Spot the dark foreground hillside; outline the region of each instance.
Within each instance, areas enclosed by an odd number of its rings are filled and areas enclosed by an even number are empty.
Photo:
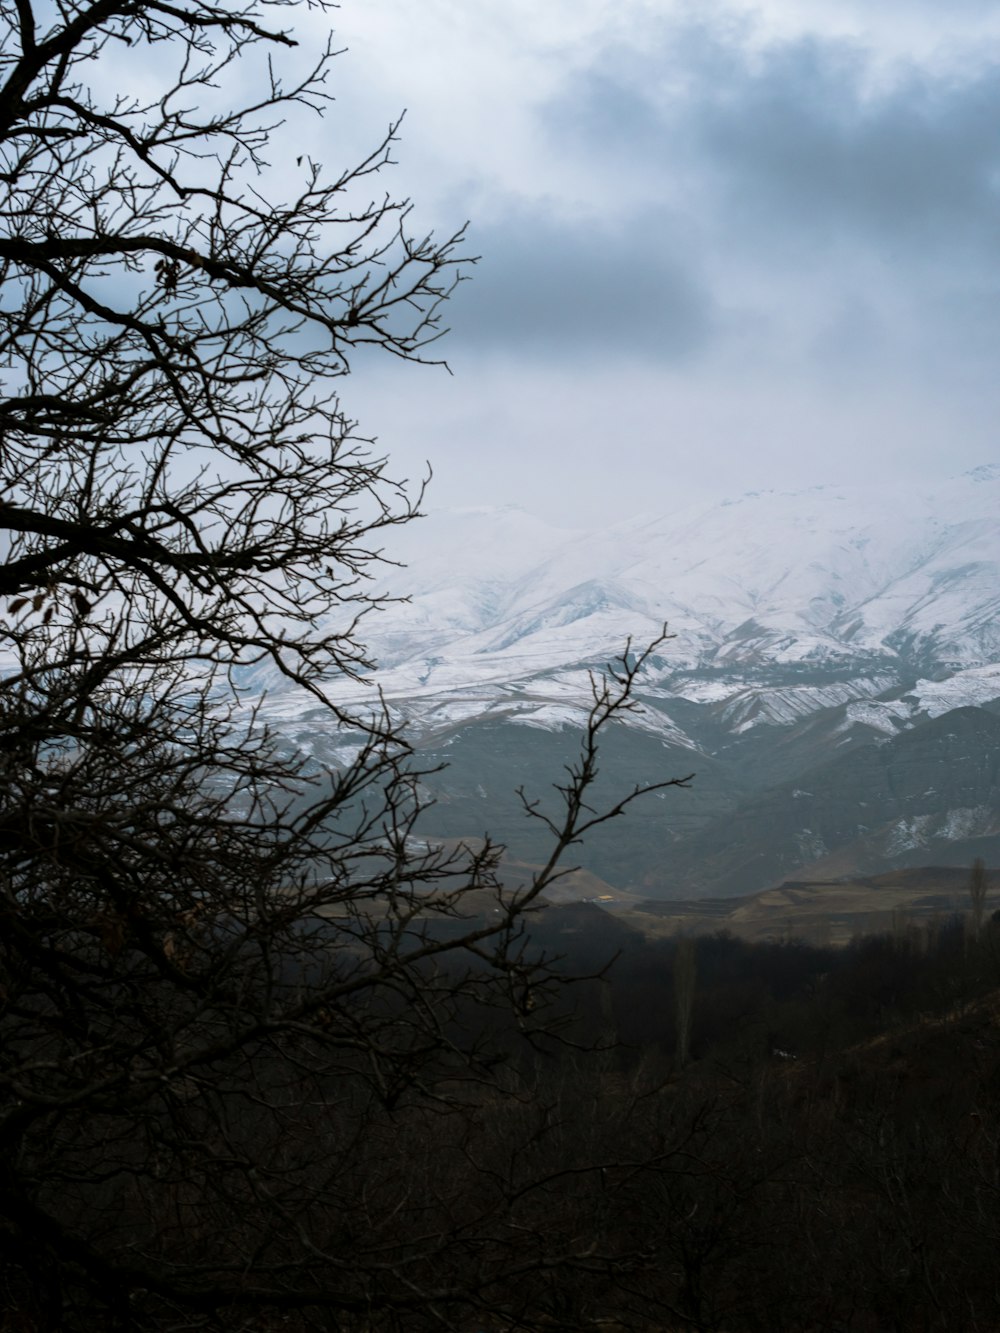
[[[995,1255],[1000,1232],[1000,923],[990,923],[977,942],[969,938],[968,924],[956,917],[929,927],[855,940],[846,950],[816,949],[800,943],[753,945],[724,934],[697,940],[687,1065],[678,1067],[682,995],[677,941],[652,943],[621,937],[603,1012],[622,1043],[592,1097],[594,1128],[613,1125],[636,1159],[656,1164],[617,1176],[624,1218],[641,1233],[648,1263],[606,1291],[625,1327],[731,1330],[990,1330],[1000,1327]],[[585,954],[598,932],[578,920],[573,928]],[[579,1134],[589,1117],[577,1115]]]
[[[266,1052],[251,1066],[215,1071],[213,1096],[196,1086],[163,1112],[188,1128],[191,1160],[154,1193],[143,1182],[157,1170],[157,1124],[146,1122],[147,1139],[122,1144],[115,1175],[97,1177],[89,1168],[104,1155],[100,1123],[36,1147],[40,1197],[80,1249],[0,1250],[0,1330],[173,1328],[170,1310],[157,1290],[136,1288],[127,1307],[106,1308],[73,1274],[95,1254],[157,1253],[164,1264],[195,1262],[210,1241],[244,1257],[250,1275],[259,1253],[280,1253],[283,1234],[254,1234],[241,1195],[258,1178],[234,1171],[231,1196],[216,1192],[210,1209],[199,1190],[199,1145],[225,1139],[234,1161],[251,1152],[283,1186],[284,1234],[320,1237],[330,1267],[353,1255],[339,1276],[344,1302],[335,1315],[289,1297],[282,1314],[236,1303],[203,1322],[205,1329],[389,1331],[714,1330],[720,1333],[868,1333],[1000,1329],[996,1258],[1000,1232],[1000,924],[987,921],[978,940],[960,918],[856,940],[842,951],[791,943],[755,944],[721,933],[694,941],[647,939],[588,903],[541,913],[529,949],[562,956],[551,991],[515,993],[515,1012],[440,1010],[450,1041],[479,1044],[478,1078],[442,1060],[433,1083],[396,1092],[344,1074],[333,1084],[314,1078],[303,1042],[299,1086],[283,1086],[276,1123],[257,1104],[270,1073]],[[300,1162],[314,1162],[318,1142],[328,1165],[323,1181],[300,1179]],[[435,1004],[436,982],[428,971],[424,1003]],[[372,1303],[381,1283],[392,1302]]]

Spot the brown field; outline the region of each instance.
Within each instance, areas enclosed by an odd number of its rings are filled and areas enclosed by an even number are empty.
[[[561,873],[536,903],[535,910],[584,902],[592,903],[649,937],[668,937],[677,934],[708,934],[722,929],[751,941],[803,939],[812,944],[841,946],[857,935],[898,932],[969,911],[968,869],[932,866],[899,870],[876,876],[810,881],[789,881],[748,896],[720,899],[652,900],[616,888],[584,869],[571,869]],[[525,862],[504,858],[498,868],[499,890],[473,890],[463,895],[461,918],[486,917],[527,887],[541,867]],[[987,918],[1000,904],[1000,871],[990,871],[992,888],[986,907]],[[459,842],[442,840],[436,845],[445,851],[456,852]],[[331,917],[341,915],[335,907],[319,913]],[[367,910],[378,914],[375,902]],[[465,845],[475,847],[475,839]]]
[[[908,925],[920,925],[968,910],[967,870],[929,867],[840,882],[789,882],[744,898],[624,904],[618,914],[648,935],[670,935],[676,933],[709,933],[723,928],[745,939],[758,941],[800,938],[816,944],[845,945],[854,935],[906,930]],[[999,904],[987,901],[987,916]]]

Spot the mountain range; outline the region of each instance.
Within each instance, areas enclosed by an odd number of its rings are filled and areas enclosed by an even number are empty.
[[[607,737],[602,768],[605,795],[672,775],[696,775],[689,789],[663,792],[580,848],[579,860],[613,886],[659,896],[750,893],[788,876],[874,874],[912,859],[957,865],[977,854],[1000,860],[1000,466],[985,466],[930,490],[911,484],[757,492],[584,533],[513,508],[441,511],[403,529],[390,552],[384,592],[409,597],[363,622],[377,669],[369,680],[330,682],[330,697],[354,710],[370,707],[375,683],[428,765],[450,765],[426,784],[435,804],[425,817],[428,835],[473,838],[488,829],[526,860],[543,852],[541,833],[512,794],[517,787],[544,798],[571,758],[590,697],[589,676],[621,652],[626,642],[650,643],[666,621],[673,636],[650,660],[641,680],[641,708]],[[351,741],[264,675],[253,682],[271,724],[323,763],[341,763]]]

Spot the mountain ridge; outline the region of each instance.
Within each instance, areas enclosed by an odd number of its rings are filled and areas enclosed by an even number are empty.
[[[632,643],[652,642],[667,620],[672,636],[653,653],[636,687],[640,710],[628,715],[606,758],[606,770],[627,790],[640,773],[645,781],[698,769],[703,789],[631,820],[646,853],[597,841],[589,868],[606,880],[654,893],[671,893],[670,863],[691,864],[683,892],[748,892],[763,885],[750,864],[726,869],[724,891],[699,848],[701,832],[736,816],[750,792],[780,787],[833,759],[928,726],[957,708],[990,709],[1000,696],[1000,469],[990,465],[928,491],[913,485],[758,492],[668,515],[646,515],[585,534],[509,507],[444,512],[400,532],[387,555],[408,565],[387,574],[387,595],[408,584],[411,599],[365,621],[369,646],[380,667],[368,680],[333,680],[326,691],[342,709],[364,711],[383,699],[428,764],[459,762],[453,778],[440,777],[427,823],[449,837],[478,836],[487,827],[508,842],[524,837],[522,811],[502,797],[503,784],[558,779],[592,701],[590,676]],[[340,742],[318,710],[303,727],[301,700],[262,672],[247,690],[247,704],[320,763],[335,762]],[[944,805],[924,811],[929,856],[966,818]],[[843,836],[866,873],[889,868],[890,835],[880,851],[845,826]],[[837,851],[813,852],[804,843],[774,873],[790,874]],[[886,826],[896,818],[883,794]]]
[[[628,640],[651,640],[666,621],[675,637],[660,652],[653,686],[684,695],[686,673],[708,673],[724,683],[753,668],[829,666],[870,676],[881,665],[898,683],[995,664],[1000,656],[1000,468],[960,479],[934,494],[830,487],[798,492],[755,493],[672,517],[644,517],[587,535],[552,527],[511,507],[431,517],[425,549],[418,544],[419,527],[394,554],[411,560],[390,582],[409,582],[409,599],[365,623],[381,689],[390,703],[402,703],[418,732],[426,705],[450,693],[459,700],[477,687],[525,685],[561,704],[572,691],[586,699],[586,668],[600,666]],[[339,704],[363,703],[370,688],[343,680],[328,687]]]

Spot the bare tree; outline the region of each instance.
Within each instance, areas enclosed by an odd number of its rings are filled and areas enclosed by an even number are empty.
[[[548,1024],[549,965],[527,947],[522,919],[587,828],[621,813],[638,792],[601,811],[588,806],[601,730],[628,709],[646,656],[626,653],[610,677],[598,677],[581,753],[550,812],[551,858],[518,892],[500,890],[495,845],[445,854],[414,840],[420,774],[384,712],[353,716],[328,703],[323,683],[368,672],[362,618],[381,604],[371,585],[384,531],[413,517],[420,500],[394,481],[342,411],[336,389],[357,347],[422,361],[441,332],[441,306],[461,276],[461,231],[444,239],[411,233],[409,206],[380,192],[395,131],[355,167],[331,175],[307,155],[270,169],[281,117],[324,111],[331,49],[287,84],[272,59],[296,45],[278,23],[284,5],[102,0],[42,6],[4,3],[0,75],[0,363],[0,532],[4,540],[0,768],[0,1297],[28,1328],[80,1328],[449,1327],[539,1275],[617,1263],[598,1237],[531,1224],[529,1249],[516,1245],[518,1214],[543,1188],[482,1159],[475,1129],[502,1091],[484,1012],[528,1038]],[[357,756],[340,769],[322,770],[282,747],[244,706],[243,685],[267,666],[341,727]],[[251,101],[228,105],[240,85],[258,88]],[[116,92],[126,65],[136,92]]]
[[[988,887],[988,878],[985,864],[982,858],[976,857],[970,870],[969,889],[972,912],[972,933],[975,940],[979,939],[981,933]]]
[[[689,937],[678,937],[674,957],[674,984],[676,1011],[676,1060],[678,1068],[683,1068],[688,1061],[690,1050],[690,1040],[696,977],[696,945],[694,939]]]

